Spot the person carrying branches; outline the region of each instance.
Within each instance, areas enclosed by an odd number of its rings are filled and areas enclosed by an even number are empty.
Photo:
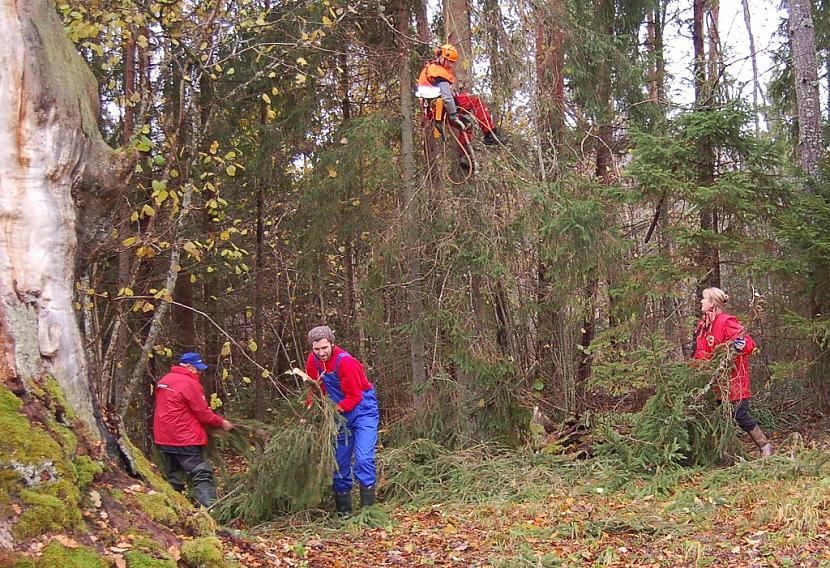
[[[456,137],[459,147],[459,167],[463,170],[470,172],[473,166],[470,148],[473,137],[472,123],[477,122],[484,133],[483,142],[489,146],[503,145],[507,142],[506,138],[495,125],[486,104],[478,97],[463,91],[455,93],[454,88],[456,80],[453,68],[459,57],[458,49],[452,44],[446,43],[435,49],[435,58],[425,63],[419,75],[416,92],[416,96],[421,99],[425,119],[432,121],[434,138],[441,138],[445,132],[445,122],[458,132]]]
[[[733,415],[738,425],[743,431],[748,433],[761,452],[762,458],[772,455],[772,447],[763,431],[749,414],[749,399],[751,398],[748,357],[755,349],[756,345],[753,339],[735,317],[725,312],[724,309],[729,297],[723,290],[712,286],[702,292],[701,308],[703,316],[697,325],[694,334],[694,360],[710,359],[716,347],[725,343],[730,343],[730,347],[734,352],[734,368],[731,373],[729,388],[728,399],[733,408]],[[718,400],[722,400],[723,394],[715,384]]]
[[[337,466],[333,476],[336,510],[342,516],[348,516],[352,513],[351,496],[353,473],[359,483],[361,507],[374,505],[376,480],[375,451],[378,436],[379,418],[378,404],[373,384],[368,381],[362,363],[334,343],[334,334],[328,326],[317,326],[308,331],[308,341],[312,349],[306,360],[306,373],[320,384],[321,390],[334,404],[345,420],[338,433],[335,451]],[[308,390],[307,407],[312,405],[313,391]]]
[[[169,373],[163,376],[155,386],[155,403],[153,427],[154,442],[164,458],[166,479],[174,489],[181,492],[186,488],[179,475],[183,473],[191,480],[194,498],[205,507],[210,508],[216,502],[216,487],[213,469],[204,452],[208,440],[205,427],[218,428],[228,431],[234,428],[233,424],[214,412],[207,403],[200,379],[201,373],[208,368],[198,353],[188,352],[181,355],[180,364],[172,367]]]

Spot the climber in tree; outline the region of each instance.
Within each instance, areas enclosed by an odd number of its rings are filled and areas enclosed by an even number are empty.
[[[422,69],[418,79],[416,94],[424,102],[423,106],[426,119],[434,121],[434,132],[437,138],[443,135],[445,122],[458,131],[458,140],[460,147],[460,155],[459,164],[462,169],[469,171],[471,167],[469,147],[473,137],[472,128],[473,121],[477,122],[484,133],[483,141],[486,145],[493,146],[506,143],[506,139],[494,124],[490,112],[480,98],[465,92],[454,93],[455,76],[453,70],[454,63],[458,61],[458,51],[454,45],[447,43],[435,49],[435,59],[428,61]]]

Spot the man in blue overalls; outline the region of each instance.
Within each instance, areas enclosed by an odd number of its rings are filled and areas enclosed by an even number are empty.
[[[352,471],[359,482],[361,506],[368,507],[374,503],[376,478],[375,451],[379,422],[378,406],[373,385],[367,380],[363,366],[358,360],[334,344],[334,334],[328,326],[316,326],[308,332],[308,340],[312,348],[306,362],[306,373],[321,383],[322,390],[337,406],[338,411],[344,416],[345,422],[338,435],[336,449],[337,469],[334,474],[333,481],[337,512],[345,517],[351,514]]]

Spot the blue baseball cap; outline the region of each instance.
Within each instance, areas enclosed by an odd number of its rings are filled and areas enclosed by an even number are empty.
[[[197,370],[203,371],[209,367],[203,362],[202,357],[198,353],[192,352],[188,352],[181,355],[180,360],[180,364],[189,364],[194,366]]]

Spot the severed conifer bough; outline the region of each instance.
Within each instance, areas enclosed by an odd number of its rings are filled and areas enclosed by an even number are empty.
[[[280,515],[317,507],[330,490],[335,464],[334,444],[342,419],[335,406],[321,391],[319,384],[296,367],[293,372],[302,376],[306,383],[317,392],[306,414],[276,430],[262,452],[253,457],[247,472],[231,480],[226,488],[225,496],[216,503],[212,511],[213,516],[223,522],[237,519],[249,524],[264,522]]]

